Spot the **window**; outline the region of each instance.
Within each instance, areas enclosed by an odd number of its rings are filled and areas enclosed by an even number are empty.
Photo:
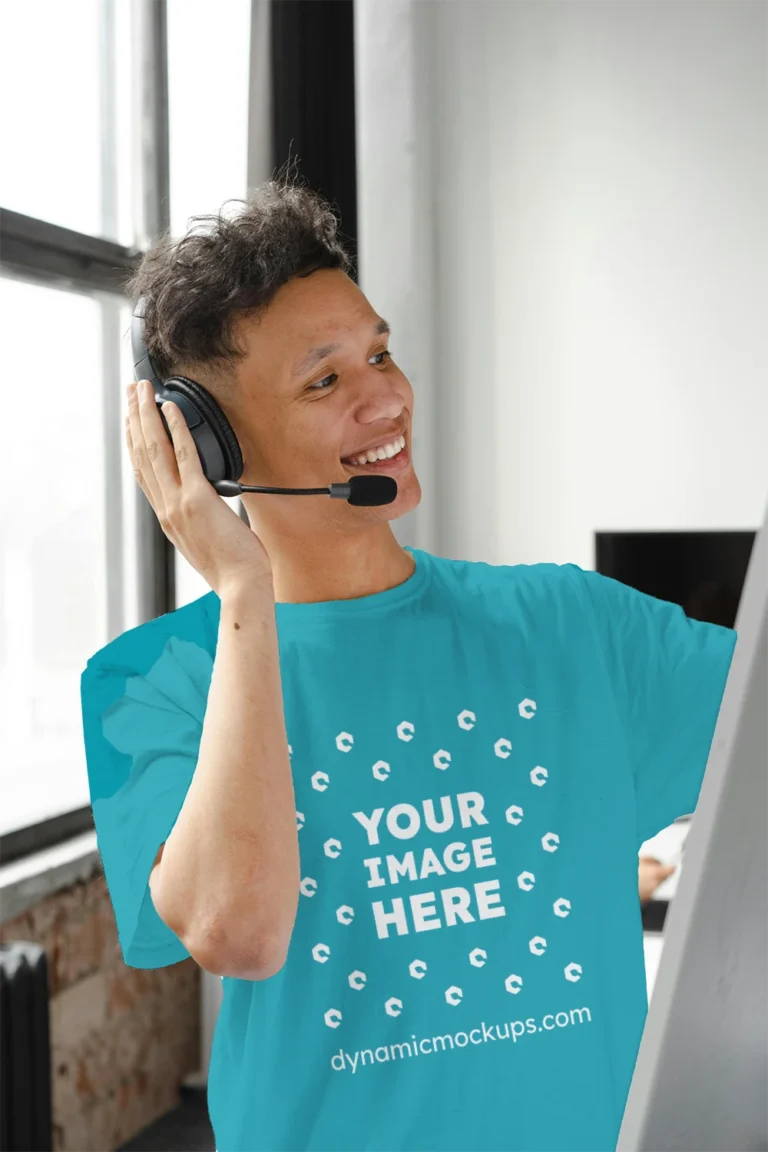
[[[104,488],[104,417],[100,384],[101,331],[98,303],[84,296],[2,278],[0,282],[0,311],[11,339],[5,340],[6,414],[0,434],[0,483],[10,498],[3,501],[3,521],[0,529],[4,613],[0,623],[0,692],[6,717],[0,730],[0,783],[4,800],[0,814],[0,833],[88,801],[80,771],[82,735],[79,713],[79,671],[88,653],[106,641],[106,565]],[[49,360],[29,354],[42,342],[54,353]],[[71,348],[76,333],[77,356],[60,355],[55,351]]]
[[[124,442],[125,386],[134,375],[130,343],[130,302],[123,293],[125,280],[161,228],[182,235],[191,216],[212,213],[247,191],[251,0],[229,0],[212,23],[209,4],[199,0],[80,0],[74,5],[52,1],[10,6],[4,14],[4,65],[0,73],[0,99],[8,110],[0,129],[0,241],[3,253],[0,300],[6,335],[4,354],[6,418],[0,432],[0,591],[0,687],[3,717],[0,726],[0,858],[6,863],[92,827],[80,708],[80,675],[89,656],[117,635],[208,590],[206,585],[167,541],[135,480]],[[176,590],[176,566],[180,567],[187,588]]]
[[[0,130],[0,203],[3,207],[77,231],[130,245],[133,241],[130,194],[131,96],[130,71],[131,16],[129,0],[79,0],[75,3],[38,2],[9,4],[3,7],[3,65],[0,71],[0,105],[4,110]]]
[[[17,5],[4,16],[0,98],[8,113],[0,121],[0,313],[3,319],[3,368],[7,414],[0,431],[0,854],[1,864],[93,826],[83,744],[79,678],[90,655],[122,631],[167,610],[168,581],[156,590],[149,585],[167,567],[170,549],[160,530],[138,515],[144,495],[138,490],[123,443],[124,385],[133,376],[129,342],[130,308],[123,285],[142,253],[136,238],[159,230],[168,201],[160,150],[167,113],[162,85],[162,0],[87,0],[70,7],[49,0],[29,6]]]
[[[216,19],[211,19],[211,0],[168,0],[168,65],[171,228],[175,237],[185,233],[191,216],[218,212],[228,198],[245,196],[247,186],[249,67],[251,0],[229,0],[217,9]],[[191,62],[204,62],[204,66],[190,66]]]
[[[5,345],[6,417],[0,432],[0,484],[9,497],[3,502],[0,541],[3,614],[0,618],[0,692],[5,716],[0,731],[0,835],[90,803],[84,771],[79,689],[79,675],[89,656],[115,635],[140,622],[136,593],[134,477],[127,452],[122,451],[121,435],[127,404],[124,388],[104,389],[118,329],[126,334],[130,324],[129,305],[100,292],[89,295],[1,278],[0,310],[12,339]],[[130,346],[121,338],[119,381],[131,379]],[[37,363],[29,354],[42,339],[51,350],[51,360]]]

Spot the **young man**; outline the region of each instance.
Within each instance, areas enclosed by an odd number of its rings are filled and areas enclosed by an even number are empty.
[[[149,252],[130,287],[148,300],[145,340],[160,372],[189,375],[218,399],[244,451],[244,484],[321,487],[376,467],[349,461],[370,445],[386,444],[399,495],[389,506],[359,507],[325,497],[244,495],[250,526],[236,516],[204,479],[190,434],[174,408],[165,408],[173,444],[164,431],[150,390],[132,399],[126,437],[138,480],[169,536],[212,586],[207,596],[119,636],[91,657],[81,679],[85,742],[98,840],[126,964],[151,969],[192,957],[225,984],[210,1065],[208,1101],[218,1152],[593,1152],[615,1148],[647,1009],[637,858],[641,844],[696,805],[736,639],[734,630],[689,619],[681,609],[572,564],[498,565],[449,559],[398,544],[390,525],[421,499],[412,453],[414,391],[389,352],[387,327],[351,278],[331,210],[308,191],[272,182],[252,192],[239,216]]]

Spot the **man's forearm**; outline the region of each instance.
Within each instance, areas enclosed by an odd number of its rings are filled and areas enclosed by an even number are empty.
[[[192,954],[208,970],[260,978],[282,967],[296,915],[300,875],[294,796],[285,726],[273,589],[267,585],[223,591],[217,646],[197,764],[177,821],[167,840],[152,891],[158,913],[184,941]]]

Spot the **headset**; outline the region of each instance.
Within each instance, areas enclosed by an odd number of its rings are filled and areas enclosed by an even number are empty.
[[[393,477],[369,475],[352,476],[348,482],[330,484],[321,488],[285,488],[244,485],[239,482],[244,466],[243,455],[233,429],[217,401],[203,386],[186,376],[174,375],[165,380],[160,378],[145,343],[144,324],[146,297],[139,297],[132,314],[131,337],[135,381],[148,379],[153,387],[156,404],[165,430],[172,443],[172,436],[160,405],[169,400],[177,405],[195,442],[203,473],[220,496],[231,497],[246,492],[298,495],[322,494],[346,500],[354,506],[376,506],[391,503],[397,496],[397,484]]]

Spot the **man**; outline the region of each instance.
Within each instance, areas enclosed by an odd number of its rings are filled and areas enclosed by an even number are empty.
[[[210,581],[210,594],[121,635],[91,657],[81,679],[85,740],[96,829],[125,961],[136,967],[160,967],[191,956],[225,982],[211,1059],[208,1099],[218,1152],[518,1152],[614,1149],[647,1009],[638,881],[639,846],[696,805],[736,638],[734,630],[689,619],[681,609],[572,564],[494,565],[443,558],[396,542],[390,522],[416,506],[421,493],[412,458],[414,391],[390,354],[387,326],[352,280],[330,208],[307,190],[272,182],[252,192],[239,216],[148,253],[130,288],[148,300],[146,343],[163,375],[182,372],[215,394],[244,451],[244,484],[320,487],[378,467],[358,460],[363,448],[388,442],[382,467],[398,480],[395,503],[366,509],[324,497],[244,495],[250,529],[203,483],[191,436],[173,408],[167,408],[172,447],[149,393],[132,400],[126,437],[138,479],[168,535]]]

